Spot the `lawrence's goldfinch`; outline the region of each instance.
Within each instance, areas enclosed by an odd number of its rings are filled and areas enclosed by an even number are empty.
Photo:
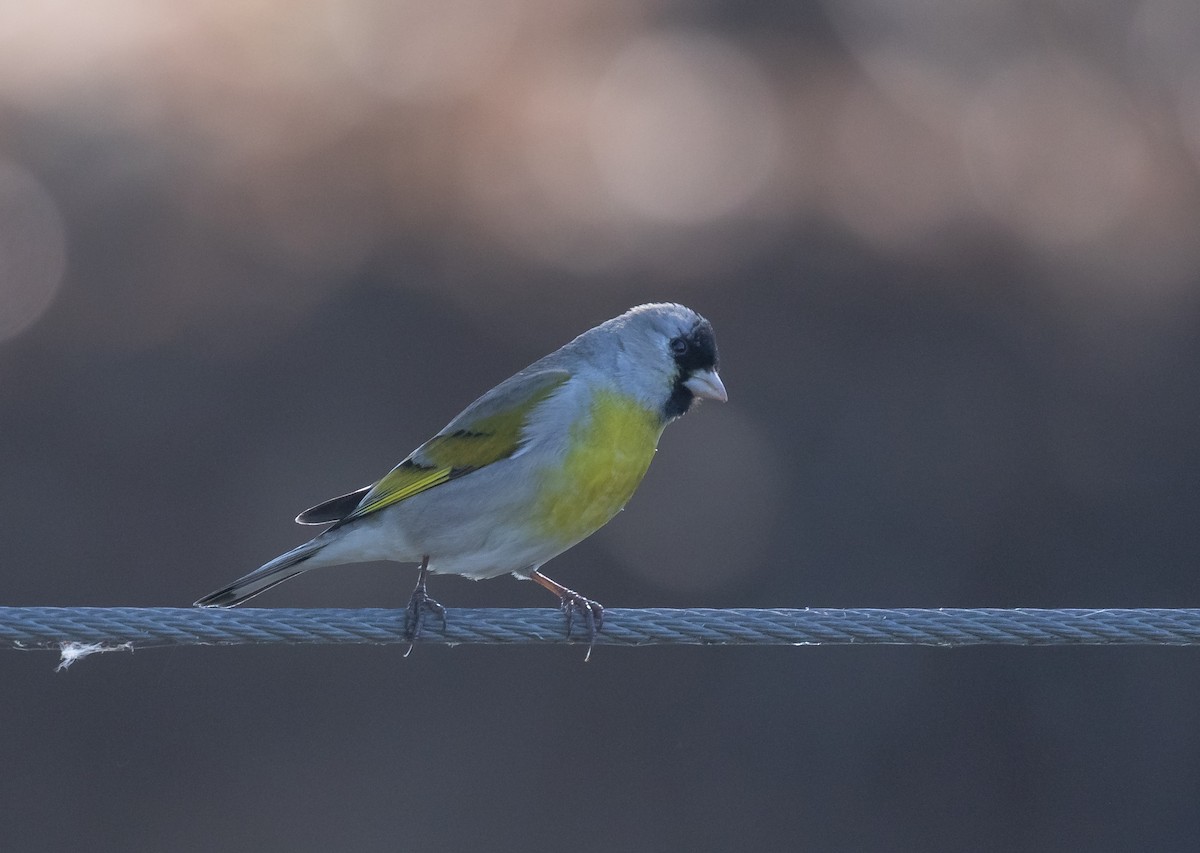
[[[677,304],[641,305],[592,329],[488,391],[376,483],[308,509],[295,519],[302,524],[330,524],[323,533],[195,603],[207,607],[234,606],[310,568],[378,560],[420,563],[418,583],[410,602],[406,624],[410,640],[417,635],[423,611],[445,612],[426,592],[426,574],[455,573],[479,580],[507,573],[537,582],[559,597],[568,615],[578,609],[594,635],[604,615],[600,605],[542,575],[539,567],[599,529],[624,507],[646,473],[665,425],[687,412],[697,397],[726,401],[726,391],[717,373],[718,355],[712,325],[694,311]]]

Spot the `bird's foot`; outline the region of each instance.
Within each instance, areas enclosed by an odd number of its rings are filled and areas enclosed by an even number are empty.
[[[567,626],[567,638],[571,636],[574,618],[577,611],[582,618],[587,629],[588,647],[585,657],[585,662],[590,659],[590,655],[595,643],[597,633],[602,629],[603,623],[604,608],[597,602],[587,598],[569,589],[565,589],[561,596],[561,605],[565,613]]]
[[[535,569],[529,574],[530,579],[552,592],[560,599],[560,604],[565,613],[567,626],[567,638],[570,639],[574,616],[577,611],[584,618],[588,634],[588,650],[584,661],[589,659],[597,634],[602,629],[604,609],[599,603],[585,597],[554,581]]]
[[[445,607],[430,596],[421,584],[413,593],[411,597],[405,612],[405,627],[404,634],[405,638],[410,644],[409,652],[415,640],[419,638],[424,617],[426,612],[431,612],[439,618],[444,632],[446,625]]]
[[[409,646],[403,657],[407,657],[412,651],[415,641],[419,637],[425,611],[430,611],[436,614],[441,621],[443,632],[446,626],[445,608],[438,602],[428,595],[426,585],[430,558],[425,554],[420,564],[417,583],[405,612],[405,639],[409,642]]]

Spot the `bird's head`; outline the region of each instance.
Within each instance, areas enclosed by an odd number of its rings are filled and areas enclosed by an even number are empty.
[[[641,398],[660,407],[664,420],[671,420],[685,414],[697,398],[727,401],[727,393],[718,373],[719,359],[713,328],[709,321],[689,308],[673,303],[654,303],[636,307],[610,322],[623,356],[618,362],[623,383],[628,382]]]

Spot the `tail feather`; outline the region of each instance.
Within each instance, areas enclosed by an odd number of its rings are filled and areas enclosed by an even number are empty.
[[[301,564],[308,560],[328,544],[318,538],[310,541],[274,559],[229,585],[196,601],[194,606],[203,607],[230,607],[235,606],[306,570]]]

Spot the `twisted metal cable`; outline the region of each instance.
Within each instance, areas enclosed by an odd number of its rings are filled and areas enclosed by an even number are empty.
[[[986,645],[1200,645],[1200,609],[828,609],[610,609],[605,610],[603,629],[595,638],[595,644],[633,646],[663,644],[733,645],[894,644],[945,646]],[[50,649],[65,650],[82,649],[77,656],[97,651],[182,645],[292,644],[405,644],[403,609],[261,609],[0,607],[0,645],[23,649]],[[561,610],[537,609],[447,609],[445,626],[435,617],[425,618],[418,644],[545,644],[589,641],[578,617],[570,639]]]

